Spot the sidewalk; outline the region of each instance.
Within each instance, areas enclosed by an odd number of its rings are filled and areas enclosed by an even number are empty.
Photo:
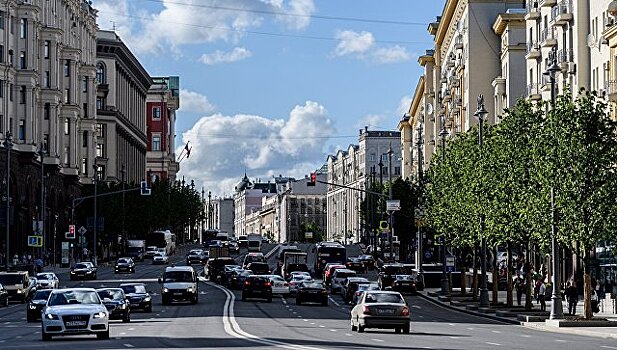
[[[570,320],[558,326],[545,321],[549,317],[552,301],[546,301],[546,312],[540,311],[540,305],[533,299],[533,311],[524,311],[525,299],[524,294],[520,308],[516,303],[516,294],[513,295],[515,307],[509,308],[505,306],[507,293],[499,290],[498,297],[499,305],[486,308],[478,308],[478,301],[473,302],[470,292],[466,297],[460,296],[460,289],[456,288],[453,291],[453,296],[441,296],[439,288],[428,288],[418,294],[423,298],[435,304],[461,312],[510,324],[514,324],[538,330],[617,339],[617,315],[615,311],[615,300],[604,300],[600,305],[601,311],[593,316],[599,319],[605,319],[614,323],[599,322],[592,326],[589,321],[575,321],[575,317],[568,315],[567,302],[563,301],[565,319]],[[578,302],[576,316],[583,315],[583,302]],[[489,290],[489,302],[492,297],[492,290]]]

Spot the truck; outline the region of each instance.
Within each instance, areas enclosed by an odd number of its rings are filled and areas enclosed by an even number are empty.
[[[262,236],[259,234],[248,234],[247,237],[247,241],[248,251],[251,252],[257,252],[261,251]]]
[[[304,252],[285,252],[284,255],[282,268],[281,273],[284,279],[288,279],[292,271],[298,271],[309,272],[307,262],[307,258],[308,254]]]
[[[133,259],[135,261],[143,261],[145,256],[146,250],[146,244],[145,240],[127,240],[127,255]]]
[[[209,254],[209,259],[212,259],[222,257],[228,257],[230,256],[229,252],[229,248],[226,246],[212,246],[208,248]]]

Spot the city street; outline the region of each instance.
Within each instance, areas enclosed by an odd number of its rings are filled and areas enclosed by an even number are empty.
[[[272,303],[257,301],[241,302],[239,291],[232,291],[204,280],[201,284],[198,306],[187,304],[161,305],[157,277],[165,267],[149,265],[147,261],[139,265],[135,275],[114,275],[108,267],[103,267],[97,281],[83,281],[83,287],[110,287],[126,281],[144,281],[152,293],[154,306],[151,314],[134,311],[131,322],[111,321],[111,339],[102,341],[91,336],[58,337],[49,342],[42,342],[39,323],[26,323],[25,304],[14,304],[0,310],[0,346],[4,349],[63,349],[67,347],[85,349],[156,348],[264,348],[277,347],[291,349],[485,349],[500,347],[511,349],[557,348],[564,349],[615,349],[614,340],[537,331],[519,326],[509,325],[450,310],[433,304],[418,296],[407,296],[412,309],[412,331],[410,335],[396,334],[390,330],[367,330],[364,334],[351,333],[349,322],[349,306],[343,305],[339,295],[331,296],[329,306],[308,305],[296,306],[293,298],[276,297]],[[68,282],[67,273],[60,275],[62,286],[80,286],[82,282]],[[174,259],[180,262],[183,256],[178,255]]]

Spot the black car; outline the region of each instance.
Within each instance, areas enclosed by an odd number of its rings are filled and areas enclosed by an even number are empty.
[[[38,282],[37,278],[33,277],[29,277],[28,281],[28,285],[26,297],[26,301],[30,300],[34,295],[38,289]]]
[[[375,260],[373,256],[368,254],[365,254],[358,256],[358,258],[363,264],[366,270],[373,270],[375,267]]]
[[[70,276],[70,280],[81,279],[96,279],[97,275],[97,269],[92,262],[81,262],[75,264],[72,266],[69,274]]]
[[[299,286],[296,295],[296,304],[299,305],[306,302],[312,302],[321,303],[321,305],[326,306],[328,305],[328,296],[327,291],[325,287],[322,283],[316,282],[302,282]]]
[[[2,284],[0,284],[0,305],[7,307],[9,306],[9,296],[8,292]]]
[[[196,264],[200,264],[205,265],[208,259],[205,253],[202,249],[191,249],[187,255],[186,260],[186,264],[189,265]]]
[[[249,270],[240,269],[238,268],[233,271],[229,277],[228,284],[229,289],[234,289],[241,290],[243,287],[244,282],[249,276],[254,275],[253,271]]]
[[[206,275],[209,279],[211,281],[219,283],[222,281],[225,268],[225,266],[230,265],[237,265],[234,259],[230,257],[220,257],[216,258],[209,259],[206,265]]]
[[[29,301],[26,308],[27,318],[27,322],[33,322],[41,319],[41,312],[46,304],[49,297],[53,289],[42,289],[37,291]]]
[[[135,267],[136,265],[132,259],[132,258],[127,257],[123,257],[118,259],[115,265],[114,272],[115,273],[135,273]]]
[[[423,290],[424,286],[422,278],[413,268],[411,264],[387,264],[382,267],[379,273],[378,280],[378,284],[381,290],[390,289],[402,292],[415,292],[419,290]]]
[[[347,260],[345,264],[346,268],[357,272],[358,273],[365,273],[367,269],[365,268],[364,264],[360,259],[356,257],[352,257]]]
[[[129,301],[131,310],[139,309],[143,310],[148,313],[152,312],[152,300],[151,296],[146,289],[145,284],[141,283],[126,283],[119,286],[124,292]]]
[[[271,271],[269,266],[268,263],[262,262],[252,262],[247,265],[247,269],[253,271],[255,275],[266,275],[270,274]]]
[[[243,284],[242,293],[242,301],[245,301],[249,298],[258,298],[267,300],[267,302],[272,302],[272,285],[270,280],[267,276],[251,275],[246,278]]]
[[[96,290],[103,303],[108,310],[110,319],[121,319],[123,323],[130,322],[130,303],[127,299],[122,288],[102,288]]]
[[[341,288],[341,295],[345,304],[351,303],[355,292],[358,290],[359,285],[364,284],[368,284],[370,283],[368,279],[361,277],[348,277],[344,282]]]

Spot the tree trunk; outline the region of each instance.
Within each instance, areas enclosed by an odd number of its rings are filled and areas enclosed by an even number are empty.
[[[474,245],[473,262],[473,268],[472,285],[472,289],[473,301],[476,302],[478,298],[478,272],[477,251],[477,245],[478,244]]]
[[[460,294],[463,296],[467,295],[466,287],[467,289],[466,272],[467,272],[466,259],[464,258],[460,260],[462,261],[460,275],[460,282],[461,290]],[[450,280],[450,286],[452,289],[452,284]]]
[[[584,281],[584,292],[583,301],[584,309],[583,314],[585,319],[589,319],[593,318],[593,312],[591,302],[592,292],[592,288],[591,277],[589,273],[589,251],[586,249],[584,249],[584,258],[583,265],[584,273],[583,277]]]
[[[510,242],[508,242],[507,245],[507,259],[506,270],[507,288],[506,286],[507,292],[507,307],[512,307],[513,305],[513,295],[512,290],[513,292],[512,275],[511,273],[512,269],[512,250]]]
[[[493,252],[492,277],[493,282],[492,285],[492,304],[494,305],[498,305],[499,299],[498,301],[499,279],[499,265],[497,261],[497,251],[498,249],[496,244],[493,248]]]
[[[526,259],[525,263],[527,267],[525,274],[525,280],[526,280],[525,284],[526,288],[525,295],[525,310],[529,311],[533,309],[532,298],[532,290],[531,261],[531,256],[530,245],[527,241],[526,254]]]

